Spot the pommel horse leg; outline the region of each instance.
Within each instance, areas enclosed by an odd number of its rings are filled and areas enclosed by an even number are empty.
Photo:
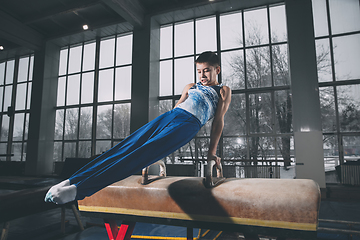
[[[135,226],[136,222],[122,222],[122,223],[119,229],[116,222],[116,220],[112,219],[104,219],[106,229],[108,234],[109,240],[130,240]]]
[[[189,227],[187,227],[187,240],[193,240],[193,228]]]

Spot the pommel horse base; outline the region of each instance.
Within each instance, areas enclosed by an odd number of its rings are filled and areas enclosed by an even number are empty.
[[[103,218],[110,239],[130,239],[136,222],[143,222],[187,227],[188,239],[193,239],[192,228],[198,228],[238,232],[243,233],[246,239],[257,239],[258,234],[286,239],[288,237],[300,239],[316,239],[316,233],[318,225],[318,216],[320,201],[320,191],[318,185],[313,180],[297,179],[223,179],[221,184],[209,184],[216,187],[208,187],[204,178],[198,177],[167,177],[161,176],[144,183],[143,176],[132,176],[113,184],[92,195],[78,202],[79,208],[82,215]],[[123,220],[121,227],[117,227],[115,219]]]

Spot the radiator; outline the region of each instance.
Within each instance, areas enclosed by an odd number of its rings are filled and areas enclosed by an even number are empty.
[[[341,183],[343,184],[356,185],[360,185],[360,165],[341,165]]]
[[[239,166],[244,169],[244,178],[280,178],[280,166],[249,166],[243,165],[245,166]]]

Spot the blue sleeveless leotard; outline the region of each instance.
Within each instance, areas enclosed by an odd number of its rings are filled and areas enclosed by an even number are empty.
[[[198,118],[203,126],[208,120],[212,119],[215,115],[220,94],[220,90],[223,86],[222,84],[218,85],[210,86],[204,86],[199,82],[189,89],[188,94],[188,98],[183,102],[178,105],[178,107],[185,110],[189,112],[197,118]]]

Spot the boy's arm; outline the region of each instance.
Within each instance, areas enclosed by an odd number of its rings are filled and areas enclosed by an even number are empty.
[[[208,152],[207,161],[214,160],[215,160],[217,165],[219,165],[221,160],[220,158],[216,156],[216,152],[218,144],[219,141],[223,130],[224,124],[224,117],[229,107],[231,100],[231,90],[228,86],[223,86],[220,92],[221,97],[220,98],[218,103],[217,108],[212,124],[211,132],[210,137],[210,143]]]

